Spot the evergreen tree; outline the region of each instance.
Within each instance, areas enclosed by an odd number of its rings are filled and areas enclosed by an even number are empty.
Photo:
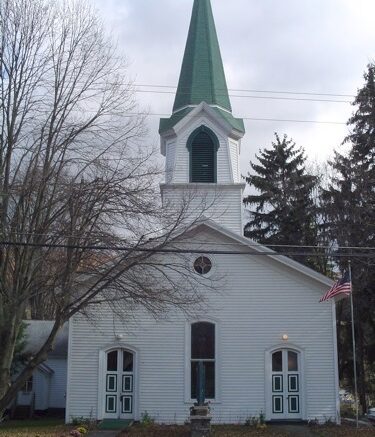
[[[249,162],[254,173],[249,173],[246,180],[251,192],[256,191],[244,198],[245,205],[249,207],[250,219],[245,226],[245,236],[266,245],[292,245],[299,246],[314,245],[316,240],[315,221],[315,208],[312,196],[313,190],[317,183],[317,177],[307,173],[305,166],[306,158],[303,149],[297,147],[295,143],[285,135],[281,138],[275,133],[276,140],[269,149],[262,149],[256,157],[260,164]],[[296,259],[314,267],[314,260],[306,256],[302,257],[295,255]],[[296,248],[280,248],[275,246],[275,250],[286,252],[300,252],[305,250]]]
[[[365,84],[358,92],[353,104],[358,108],[349,120],[347,124],[352,127],[351,133],[345,138],[344,142],[350,142],[352,145],[352,151],[353,157],[364,170],[369,171],[374,170],[375,156],[375,63],[368,65],[368,69],[364,74]]]
[[[375,236],[375,64],[370,64],[364,76],[365,84],[359,91],[353,103],[357,108],[348,122],[351,130],[343,142],[350,143],[350,151],[346,154],[336,153],[331,164],[333,172],[330,185],[327,190],[323,192],[322,201],[330,219],[328,225],[332,238],[339,247],[351,246],[362,247],[374,246]],[[375,263],[373,258],[353,257],[351,259],[357,344],[357,363],[360,400],[364,413],[367,409],[366,392],[375,391],[375,309]],[[351,351],[351,340],[350,309],[348,301],[344,301],[338,305],[338,317],[340,364],[340,376],[342,380],[352,382],[353,368],[353,359]],[[339,264],[341,271],[349,267],[346,259],[340,259]]]

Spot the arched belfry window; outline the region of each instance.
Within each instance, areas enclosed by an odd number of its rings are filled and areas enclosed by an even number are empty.
[[[202,125],[193,132],[190,136],[187,143],[187,147],[190,153],[190,182],[203,183],[216,183],[217,177],[216,160],[217,151],[219,147],[219,142],[217,136],[208,128]]]

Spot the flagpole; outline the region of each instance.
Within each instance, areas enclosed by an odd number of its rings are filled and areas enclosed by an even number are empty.
[[[355,333],[354,322],[353,299],[353,292],[352,277],[351,266],[351,262],[349,259],[349,276],[351,287],[350,297],[351,313],[352,338],[353,356],[354,381],[354,388],[356,415],[356,426],[358,429],[358,402],[357,381],[357,375],[356,354],[356,350]]]

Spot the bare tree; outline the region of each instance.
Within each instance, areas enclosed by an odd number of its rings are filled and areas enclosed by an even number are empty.
[[[202,300],[182,254],[162,253],[163,248],[170,247],[170,242],[199,220],[204,210],[189,214],[189,199],[181,203],[179,210],[161,207],[156,182],[160,175],[152,151],[141,144],[145,118],[138,115],[132,87],[126,77],[126,67],[115,51],[94,14],[82,1],[57,3],[46,0],[2,0],[0,8],[0,324],[0,415],[33,371],[47,356],[62,325],[75,313],[89,310],[90,305],[107,304],[119,311],[130,312],[135,305],[142,305],[155,315],[170,305],[187,310]],[[11,382],[10,371],[16,341],[25,311],[29,308],[38,314],[41,305],[48,309],[48,313],[55,321],[51,334],[39,352],[32,357],[15,381]]]
[[[335,250],[335,243],[329,231],[329,218],[324,203],[323,205],[322,193],[328,186],[331,175],[331,170],[327,162],[311,161],[307,163],[307,171],[315,176],[317,180],[317,183],[314,187],[311,193],[311,197],[314,205],[314,212],[312,224],[312,230],[317,246],[310,249],[314,252],[314,269],[323,274],[332,277],[335,264],[332,254]]]

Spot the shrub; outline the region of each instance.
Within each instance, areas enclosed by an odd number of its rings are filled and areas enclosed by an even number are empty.
[[[249,426],[254,427],[258,429],[264,429],[267,427],[265,423],[265,417],[263,412],[261,411],[259,415],[260,416],[252,416],[245,420],[245,426]]]
[[[154,424],[155,420],[151,417],[147,411],[146,411],[141,414],[141,425],[146,427],[151,425]]]
[[[351,418],[355,418],[356,413],[354,404],[346,403],[341,403],[340,408],[340,413],[342,417]]]
[[[78,431],[80,429],[85,430],[80,434],[85,434],[90,430],[95,428],[96,426],[96,420],[91,417],[89,418],[81,416],[71,417],[71,424],[77,427]]]

